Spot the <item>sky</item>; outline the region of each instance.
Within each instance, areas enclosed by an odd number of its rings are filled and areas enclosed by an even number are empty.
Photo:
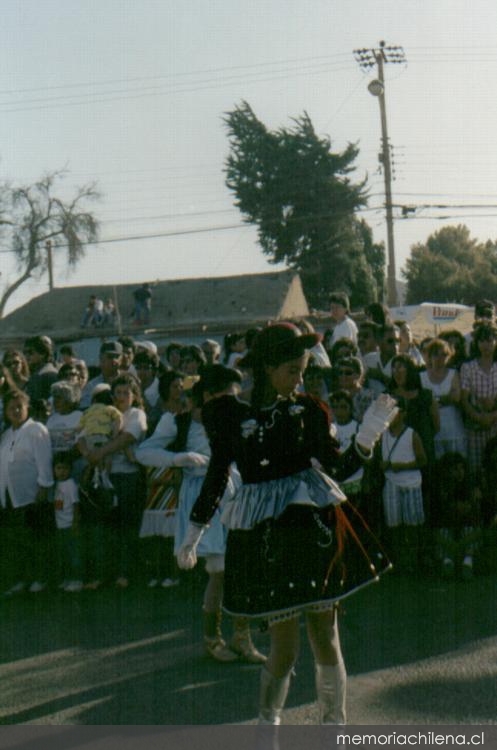
[[[380,40],[404,48],[407,63],[385,65],[387,124],[394,161],[393,203],[414,208],[407,219],[395,208],[395,243],[398,277],[412,246],[447,224],[465,223],[478,240],[497,239],[497,98],[495,91],[497,76],[497,4],[490,0],[203,0],[0,0],[3,21],[0,27],[0,179],[26,186],[48,171],[67,168],[59,193],[68,198],[77,186],[95,181],[103,198],[92,207],[100,223],[100,244],[91,246],[76,271],[68,275],[61,254],[55,258],[56,286],[143,282],[158,279],[232,275],[277,270],[260,251],[254,227],[245,225],[224,182],[223,165],[229,150],[223,114],[245,99],[268,128],[291,126],[291,118],[307,111],[318,134],[330,136],[333,150],[342,150],[349,141],[359,144],[356,179],[368,178],[369,204],[363,215],[372,227],[375,241],[386,241],[382,174],[377,170],[381,135],[378,101],[366,89],[375,72],[363,73],[352,54],[356,48],[378,48]],[[48,289],[48,277],[26,283],[11,299],[7,312]],[[0,284],[14,277],[15,271],[11,254],[2,252]]]

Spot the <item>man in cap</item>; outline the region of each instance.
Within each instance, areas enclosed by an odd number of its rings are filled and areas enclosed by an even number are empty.
[[[123,351],[122,344],[117,341],[106,341],[101,344],[99,364],[101,370],[100,374],[88,382],[83,391],[80,404],[80,408],[85,409],[89,407],[91,402],[91,397],[95,386],[104,383],[110,384],[119,373]]]

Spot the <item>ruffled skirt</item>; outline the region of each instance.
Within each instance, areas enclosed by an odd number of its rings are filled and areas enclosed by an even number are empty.
[[[319,469],[311,468],[283,478],[264,482],[241,485],[234,495],[226,499],[221,518],[223,524],[229,529],[250,529],[259,523],[269,518],[278,519],[290,504],[310,505],[316,508],[324,508],[330,505],[337,505],[346,500],[346,496],[335,482]]]
[[[225,565],[224,609],[231,614],[255,618],[270,619],[308,609],[324,609],[368,584],[379,580],[380,575],[391,567],[384,551],[361,517],[332,480],[317,470],[312,469],[287,478],[242,487],[224,509],[222,519],[229,527]],[[269,486],[275,491],[270,495]]]

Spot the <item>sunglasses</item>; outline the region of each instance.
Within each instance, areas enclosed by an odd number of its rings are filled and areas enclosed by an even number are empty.
[[[349,370],[339,370],[338,373],[339,376],[354,376],[359,374],[355,372],[357,371]]]

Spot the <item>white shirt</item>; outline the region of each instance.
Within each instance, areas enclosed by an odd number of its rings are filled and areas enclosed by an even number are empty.
[[[392,358],[384,365],[382,364],[380,352],[376,351],[364,355],[363,362],[365,368],[367,381],[369,386],[374,393],[376,397],[385,391],[386,387],[382,382],[367,376],[367,370],[371,368],[380,370],[386,378],[391,378],[392,374]]]
[[[46,424],[51,440],[53,452],[67,451],[73,448],[77,441],[77,437],[79,430],[79,423],[83,412],[79,410],[75,410],[68,414],[60,414],[56,412],[49,417]]]
[[[155,407],[159,399],[159,381],[156,376],[151,384],[143,393],[144,398],[151,407]]]
[[[99,384],[104,383],[104,378],[101,373],[87,383],[82,392],[79,407],[80,405],[80,409],[87,409],[91,404],[92,393],[94,388]]]
[[[55,518],[57,529],[63,529],[72,528],[74,517],[74,505],[79,504],[79,497],[77,485],[74,479],[70,478],[64,481],[60,481],[56,482],[54,495],[55,513]]]
[[[130,434],[135,439],[135,443],[141,442],[145,437],[147,429],[147,420],[145,412],[141,409],[134,407],[130,407],[123,415],[123,423],[121,432]],[[128,460],[125,452],[121,451],[112,455],[112,460],[111,473],[133,473],[137,471],[137,466]]]
[[[53,486],[52,461],[52,450],[50,438],[47,428],[41,423],[28,419],[21,427],[15,430],[11,427],[5,431],[0,442],[0,501],[3,507],[6,507],[7,490],[14,508],[24,507],[35,501],[39,487],[49,487]]]
[[[319,342],[309,351],[313,355],[315,364],[320,367],[325,367],[327,368],[332,367],[326,350],[321,342]]]
[[[343,338],[352,340],[354,344],[357,344],[358,329],[354,321],[350,318],[347,315],[344,320],[336,325],[332,333],[331,344],[332,346],[337,341]]]
[[[136,457],[139,462],[146,466],[165,468],[173,466],[177,452],[168,451],[167,446],[177,437],[177,426],[174,413],[166,412],[161,418],[154,432],[150,437],[143,441],[136,451]],[[202,424],[192,420],[189,428],[184,452],[192,452],[201,454],[210,458],[210,445],[204,428]],[[189,475],[201,476],[206,474],[207,466],[195,468],[189,467],[184,469],[185,473]]]
[[[408,426],[400,436],[393,436],[388,429],[382,434],[382,459],[391,463],[410,463],[416,461],[416,457],[414,447],[414,430]],[[422,482],[422,477],[420,469],[411,469],[399,472],[395,472],[389,469],[385,473],[385,477],[393,484],[399,487],[410,488],[416,488],[421,486]]]

